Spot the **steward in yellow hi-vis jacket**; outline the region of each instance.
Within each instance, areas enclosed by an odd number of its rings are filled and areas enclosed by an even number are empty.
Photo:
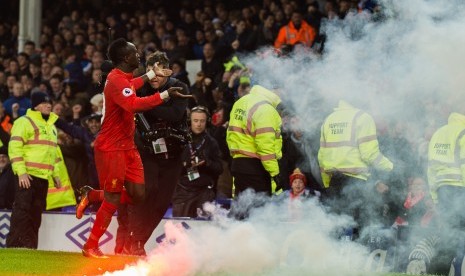
[[[258,85],[254,85],[251,89],[250,93],[240,98],[234,105],[231,112],[229,124],[226,137],[229,150],[233,159],[231,169],[232,174],[234,178],[235,194],[238,195],[247,188],[251,188],[258,192],[264,192],[271,196],[272,190],[271,179],[279,174],[278,160],[282,155],[281,151],[282,145],[281,130],[281,118],[276,108],[281,101],[278,95],[267,89]]]
[[[325,120],[321,128],[320,147],[318,154],[318,158],[322,175],[323,184],[326,189],[325,193],[334,204],[342,204],[335,209],[346,208],[348,212],[356,217],[360,206],[354,206],[354,210],[350,210],[349,206],[357,202],[361,202],[360,198],[360,194],[357,189],[365,190],[368,188],[364,185],[370,175],[369,168],[371,167],[380,171],[390,172],[393,168],[393,164],[380,152],[377,138],[375,122],[370,115],[363,111],[352,106],[344,101],[340,101],[338,106]],[[345,192],[349,193],[351,188],[353,193],[341,195]]]
[[[465,119],[465,115],[457,113],[451,113],[448,119],[448,123],[437,130],[433,135],[429,143],[428,156],[428,180],[432,197],[437,206],[438,218],[441,224],[442,228],[437,232],[441,238],[441,244],[455,245],[456,254],[451,265],[456,272],[448,275],[464,275],[462,268],[462,264],[464,259],[465,239],[463,231],[465,224]],[[463,101],[459,101],[459,108],[463,110]],[[448,235],[444,235],[446,231]]]
[[[7,247],[16,247],[37,248],[38,242],[38,232],[41,222],[41,215],[46,206],[46,200],[48,188],[48,179],[54,176],[56,188],[60,188],[59,171],[55,165],[56,163],[58,150],[57,145],[57,131],[54,124],[58,116],[51,111],[51,100],[47,94],[40,92],[32,93],[31,100],[31,104],[32,108],[27,110],[26,114],[15,121],[11,133],[11,138],[9,144],[9,154],[12,165],[13,171],[17,176],[18,184],[18,189],[16,193],[11,216],[10,225],[10,231],[7,237],[6,243]]]

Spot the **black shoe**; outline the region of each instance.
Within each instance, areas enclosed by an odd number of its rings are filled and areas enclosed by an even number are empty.
[[[144,248],[144,245],[142,241],[137,241],[128,244],[128,241],[123,248],[122,253],[123,255],[142,256],[146,256],[146,252]]]
[[[85,257],[94,258],[106,259],[109,258],[109,257],[103,254],[103,253],[98,247],[88,248],[85,245],[82,249],[82,252]]]

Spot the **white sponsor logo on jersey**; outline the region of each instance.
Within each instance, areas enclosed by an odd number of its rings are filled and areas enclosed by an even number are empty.
[[[122,92],[123,94],[123,96],[127,97],[133,94],[134,93],[132,89],[128,88],[124,88]]]

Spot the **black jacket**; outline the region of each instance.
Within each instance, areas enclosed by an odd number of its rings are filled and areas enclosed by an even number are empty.
[[[161,132],[169,128],[182,132],[187,133],[187,116],[186,112],[188,103],[187,99],[177,98],[172,98],[163,104],[143,113],[151,128]],[[158,92],[162,92],[171,87],[180,87],[184,88],[180,91],[184,94],[190,94],[186,84],[174,78],[169,78],[167,82],[161,87],[157,91],[148,84],[145,84],[142,88],[137,91],[137,95],[142,97],[152,95]],[[182,142],[178,139],[173,138],[166,135],[162,135],[166,142],[168,154],[170,158],[174,155],[176,156],[182,152]],[[135,139],[137,147],[140,151],[151,152],[151,142],[144,138],[140,126],[138,125]]]
[[[184,167],[182,171],[181,186],[188,190],[195,190],[200,188],[204,188],[209,186],[212,187],[216,186],[216,183],[219,176],[223,171],[221,160],[221,156],[218,144],[212,136],[205,132],[205,133],[198,135],[193,135],[192,143],[185,147],[182,156]],[[197,167],[200,177],[192,181],[188,180],[187,171],[190,167],[192,156],[197,156],[201,160],[205,160],[205,164],[201,166]]]

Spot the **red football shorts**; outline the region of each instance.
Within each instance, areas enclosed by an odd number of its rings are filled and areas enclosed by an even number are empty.
[[[142,162],[139,153],[135,148],[131,150],[113,151],[102,151],[94,150],[95,162],[100,184],[100,188],[108,192],[121,192],[123,189],[125,181],[131,182],[135,184],[144,184],[144,172]]]

